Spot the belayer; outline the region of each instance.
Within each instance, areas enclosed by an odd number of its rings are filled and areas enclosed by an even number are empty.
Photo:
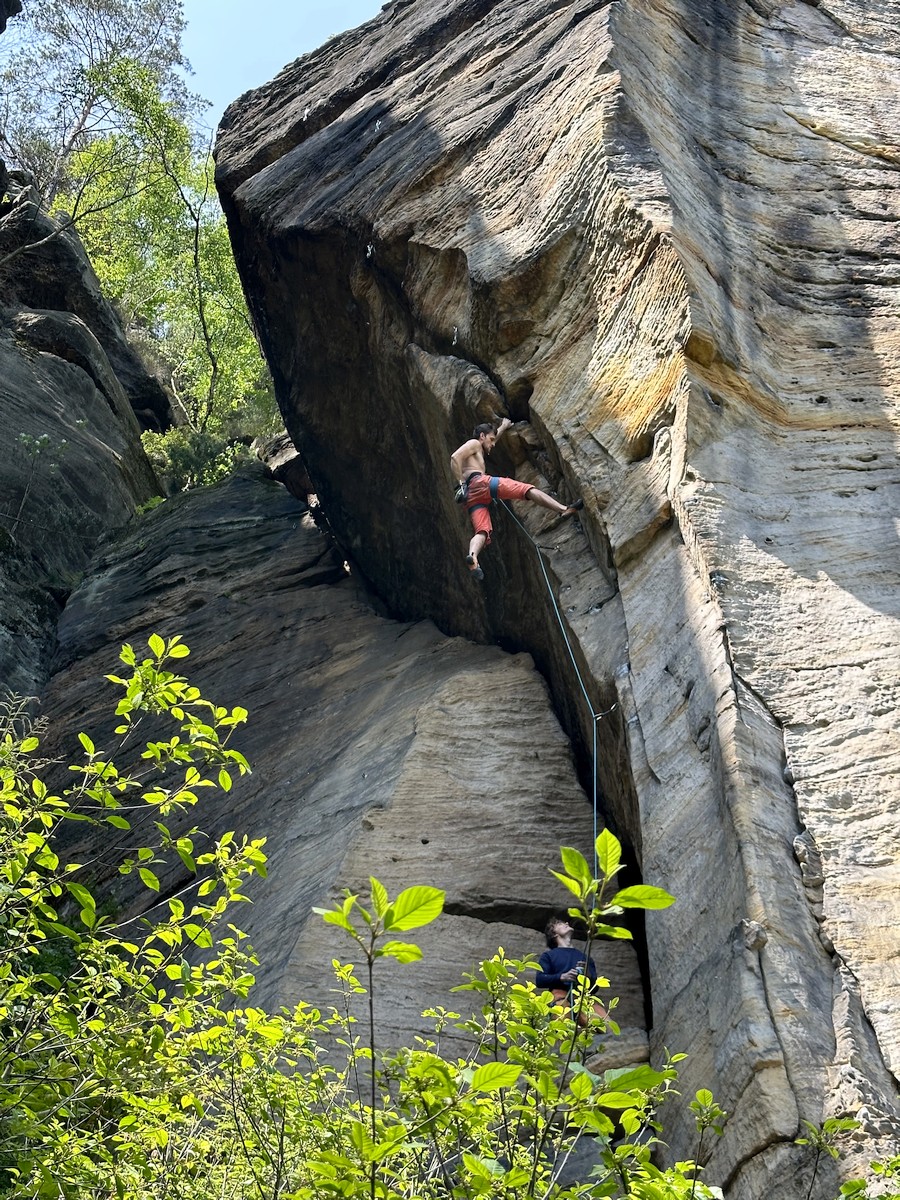
[[[492,423],[482,423],[475,427],[472,438],[463,443],[451,456],[451,469],[458,484],[457,499],[465,503],[475,532],[469,544],[466,561],[473,578],[480,581],[484,577],[478,561],[479,554],[491,541],[492,526],[489,507],[493,500],[528,500],[566,517],[574,516],[584,506],[581,498],[568,507],[536,487],[507,477],[491,476],[485,473],[485,456],[490,454],[499,438],[513,424],[509,418],[503,418],[496,429]]]
[[[566,917],[553,917],[548,922],[545,929],[547,948],[538,959],[540,970],[536,972],[535,981],[537,987],[551,991],[556,1002],[568,1004],[576,1018],[578,1025],[584,1027],[587,1023],[587,1012],[583,1009],[574,1013],[574,987],[580,975],[588,979],[592,991],[597,987],[597,971],[593,960],[571,944],[575,932]],[[607,1015],[605,1008],[596,1000],[591,1000],[591,1006],[595,1015],[605,1019]]]

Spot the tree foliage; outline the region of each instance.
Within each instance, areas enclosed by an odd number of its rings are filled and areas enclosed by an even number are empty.
[[[410,1198],[542,1197],[548,1200],[617,1196],[646,1200],[714,1196],[689,1162],[664,1171],[652,1163],[662,1103],[674,1094],[675,1063],[604,1072],[584,1064],[598,1020],[585,1029],[523,976],[535,963],[509,959],[501,949],[460,985],[478,1007],[467,1021],[442,1008],[429,1013],[434,1032],[399,1050],[380,1050],[374,1021],[372,964],[381,959],[400,965],[422,956],[409,934],[440,916],[444,893],[425,884],[407,887],[394,897],[373,877],[367,898],[349,892],[322,916],[354,948],[367,974],[363,984],[353,963],[333,960],[339,1002],[328,1012],[305,1003],[274,1014],[246,1004],[256,959],[228,915],[249,875],[266,873],[262,841],[177,830],[201,796],[229,789],[250,768],[230,740],[248,714],[213,704],[171,667],[189,654],[181,639],[152,636],[142,659],[127,645],[120,654],[126,672],[108,677],[120,691],[116,749],[102,749],[83,732],[70,786],[55,792],[45,780],[53,768],[40,758],[42,730],[30,724],[22,707],[8,706],[0,728],[0,960],[0,1195],[139,1200],[146,1198]],[[135,878],[149,900],[142,916],[115,917],[94,893],[89,866],[64,860],[59,828],[72,820],[92,825],[117,847],[118,872]],[[563,850],[564,877],[593,936],[626,901],[656,907],[671,900],[658,889],[614,889],[611,876],[594,880],[577,851]],[[585,1137],[597,1148],[594,1177],[577,1185],[563,1183],[564,1166]],[[151,735],[130,772],[115,761],[138,747],[137,734],[149,719]],[[703,1128],[722,1123],[724,1114],[702,1095]],[[600,855],[618,857],[617,842],[605,833]],[[183,883],[160,894],[174,863]],[[361,997],[369,1015],[360,1025],[354,1007]],[[442,1051],[442,1039],[452,1030],[456,1051]]]
[[[184,20],[180,0],[29,0],[25,15],[12,23],[0,46],[0,82],[3,98],[0,110],[0,153],[14,165],[30,172],[45,204],[50,207],[67,179],[71,157],[96,140],[127,131],[132,116],[116,84],[116,72],[121,63],[132,63],[152,77],[157,93],[184,114],[190,102],[178,68],[188,68],[180,48]]]
[[[0,43],[6,98],[0,113],[0,148],[14,163],[31,171],[44,206],[59,209],[56,226],[36,242],[17,244],[0,266],[76,225],[104,291],[120,310],[128,335],[171,389],[181,418],[177,429],[145,439],[151,458],[175,489],[210,482],[224,474],[253,437],[268,436],[280,429],[269,376],[255,339],[213,185],[208,133],[199,123],[200,102],[187,94],[178,69],[186,67],[179,44],[183,25],[180,0],[35,0],[18,32],[14,51]],[[17,202],[39,209],[34,198],[24,191]]]
[[[269,436],[279,428],[269,377],[251,326],[226,227],[212,183],[213,162],[206,148],[198,150],[190,130],[147,89],[143,92],[144,186],[111,204],[117,186],[91,166],[98,155],[111,154],[112,137],[76,155],[72,169],[82,179],[86,213],[78,229],[106,295],[116,302],[131,338],[163,374],[177,402],[184,424],[167,434],[144,437],[149,454],[180,488],[213,481],[233,458],[234,447],[255,436]]]
[[[59,768],[40,757],[44,729],[13,701],[0,712],[0,1193],[10,1200],[339,1200],[705,1200],[722,1195],[690,1160],[663,1169],[657,1160],[668,1106],[677,1103],[677,1053],[661,1064],[605,1070],[592,1039],[618,1033],[613,1017],[597,1017],[584,976],[574,991],[586,1025],[526,977],[537,963],[496,952],[454,989],[476,1008],[469,1018],[442,1007],[425,1012],[421,1035],[400,1049],[381,1048],[374,1014],[375,962],[392,962],[398,970],[423,954],[409,934],[440,917],[445,895],[431,885],[406,886],[394,898],[374,876],[365,895],[349,891],[319,913],[353,958],[334,958],[336,1004],[328,1010],[303,1002],[273,1014],[248,1003],[257,959],[229,915],[249,877],[267,872],[263,841],[227,834],[213,840],[186,822],[201,797],[231,790],[250,767],[231,741],[248,713],[216,705],[173,669],[190,654],[180,638],[149,637],[144,657],[123,646],[123,673],[107,677],[119,691],[114,747],[101,748],[84,732],[68,786],[59,791],[49,782]],[[596,840],[597,875],[577,849],[563,846],[561,880],[591,941],[622,928],[613,921],[628,908],[663,910],[673,898],[654,886],[617,887],[622,846],[607,830]],[[91,865],[66,860],[59,832],[75,820],[103,834],[104,851],[146,896],[143,914],[117,915],[91,885]],[[837,1139],[859,1123],[846,1117],[807,1128],[797,1143],[811,1151],[810,1196],[820,1155],[837,1156]],[[703,1089],[690,1102],[701,1154],[704,1135],[727,1136],[726,1114]],[[573,1183],[567,1169],[586,1143],[595,1166]],[[900,1175],[897,1159],[872,1166],[877,1189]],[[844,1183],[840,1196],[868,1197],[868,1184],[862,1179]]]
[[[50,765],[39,757],[41,736],[22,705],[7,704],[0,739],[0,1019],[4,1035],[0,1052],[0,1189],[12,1196],[114,1195],[119,1183],[110,1165],[120,1153],[120,1131],[139,1126],[122,1160],[128,1171],[144,1170],[152,1146],[165,1140],[166,1115],[186,1077],[180,1047],[200,1012],[206,1022],[227,996],[244,996],[253,979],[239,933],[222,930],[222,918],[249,875],[266,872],[262,841],[225,836],[213,841],[195,829],[176,835],[169,826],[195,805],[204,790],[226,789],[249,768],[242,754],[228,744],[247,712],[215,706],[165,664],[186,657],[189,649],[175,636],[166,642],[154,634],[149,640],[150,655],[139,662],[130,645],[120,655],[130,674],[110,677],[123,691],[116,708],[120,751],[148,716],[173,722],[173,734],[147,743],[136,771],[125,772],[83,732],[79,736],[83,757],[70,768],[73,784],[58,793],[45,781]],[[147,917],[113,921],[91,889],[89,868],[62,858],[58,846],[61,826],[76,821],[104,831],[103,843],[118,845],[119,873],[136,876],[151,897]],[[186,882],[176,895],[160,901],[160,870],[169,860],[178,862]],[[150,841],[143,845],[135,838],[134,817],[143,810],[152,815]],[[190,965],[185,955],[189,947],[210,950],[205,960]]]

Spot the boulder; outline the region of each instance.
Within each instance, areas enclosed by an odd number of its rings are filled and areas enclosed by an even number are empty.
[[[38,195],[24,172],[10,172],[7,198],[0,204],[0,305],[10,310],[53,310],[71,313],[78,317],[99,342],[143,429],[163,430],[177,423],[168,393],[126,339],[117,313],[101,292],[98,281],[74,227],[67,226],[65,215],[50,216],[40,208]]]
[[[101,296],[97,282],[75,235],[70,230],[34,249],[31,244],[60,228],[37,209],[34,195],[19,175],[13,172],[9,200],[0,203],[0,273],[0,539],[0,690],[33,696],[45,682],[54,650],[56,622],[66,598],[82,575],[99,540],[128,521],[136,506],[161,490],[140,444],[140,426],[131,401],[163,393],[126,342],[113,310]],[[122,377],[130,384],[130,397],[123,386]]]
[[[159,490],[141,446],[136,419],[101,347],[80,319],[69,313],[19,311],[0,324],[0,537],[4,543],[0,567],[0,688],[23,695],[35,695],[46,680],[54,650],[56,622],[68,595],[80,580],[100,539],[130,520],[136,506]]]
[[[791,1200],[811,1187],[812,1156],[793,1144],[804,1120],[859,1114],[865,1134],[841,1167],[852,1175],[892,1144],[887,1132],[899,1117],[900,977],[893,933],[898,888],[895,712],[900,674],[896,527],[889,514],[897,483],[897,258],[890,239],[899,214],[892,98],[897,92],[897,33],[887,5],[766,3],[706,6],[697,0],[446,1],[440,7],[394,3],[366,27],[334,39],[228,109],[217,139],[218,181],[240,269],[286,422],[345,558],[403,621],[433,620],[442,631],[533,655],[588,777],[595,766],[605,817],[630,845],[648,881],[670,887],[679,904],[647,925],[651,1051],[684,1049],[683,1091],[710,1085],[732,1121],[708,1162],[708,1178],[736,1195]],[[583,519],[563,525],[525,505],[499,512],[480,590],[464,571],[467,522],[453,500],[448,454],[495,412],[517,422],[498,447],[493,469],[586,502]],[[692,1155],[695,1133],[686,1120],[668,1138],[674,1158]],[[812,1195],[832,1196],[837,1180],[820,1169]]]

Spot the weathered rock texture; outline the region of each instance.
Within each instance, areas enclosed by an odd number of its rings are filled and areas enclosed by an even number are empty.
[[[396,622],[379,615],[307,511],[259,469],[217,487],[174,498],[147,515],[95,561],[89,577],[69,601],[60,624],[58,669],[42,700],[52,728],[69,730],[72,744],[58,747],[61,756],[76,754],[75,729],[109,730],[112,688],[97,690],[122,640],[141,644],[151,632],[180,633],[193,652],[185,667],[208,698],[249,708],[252,717],[239,742],[254,769],[212,812],[191,813],[189,822],[218,833],[233,829],[268,838],[270,878],[246,889],[256,903],[237,914],[264,964],[255,998],[258,1003],[333,1003],[331,960],[350,952],[310,910],[346,885],[367,891],[373,873],[392,891],[425,881],[447,890],[446,915],[420,939],[425,961],[385,972],[379,983],[380,1024],[397,1039],[428,1032],[421,1010],[441,1003],[478,958],[492,955],[500,944],[516,958],[541,952],[540,928],[554,902],[565,908],[565,895],[547,872],[558,859],[559,836],[587,848],[592,820],[574,771],[569,743],[548,706],[546,688],[529,658],[445,637],[430,622]],[[623,1037],[605,1056],[647,1057],[643,993],[635,952],[618,941],[597,949],[597,959],[615,991]],[[163,894],[189,883],[174,870],[161,878]],[[113,881],[122,905],[134,903],[127,881]]]
[[[737,1197],[805,1196],[811,1159],[793,1144],[800,1119],[859,1114],[867,1140],[843,1168],[895,1146],[900,1058],[895,714],[899,660],[896,520],[898,339],[897,30],[895,5],[784,2],[449,0],[442,4],[395,4],[368,26],[330,42],[227,110],[218,138],[219,179],[239,262],[289,428],[344,551],[403,619],[430,617],[444,630],[529,651],[545,674],[565,725],[589,748],[591,726],[532,546],[504,512],[479,590],[462,568],[466,523],[452,501],[447,456],[479,418],[505,412],[518,421],[494,467],[586,499],[581,526],[554,527],[546,515],[518,513],[540,544],[594,711],[617,708],[600,722],[600,774],[606,817],[633,846],[647,879],[670,887],[680,903],[647,925],[654,1046],[689,1049],[684,1090],[710,1084],[733,1117],[707,1169]],[[471,762],[449,723],[433,751]],[[692,1153],[686,1124],[670,1138],[674,1155]],[[831,1196],[835,1181],[820,1174],[814,1195]]]
[[[79,318],[97,340],[143,428],[162,430],[176,423],[167,391],[149,371],[125,335],[115,310],[102,294],[99,283],[75,230],[71,228],[60,234],[61,220],[48,216],[40,207],[37,193],[21,173],[12,172],[5,197],[0,195],[0,302],[6,310],[51,310],[71,313]]]
[[[101,297],[97,282],[77,239],[67,234],[0,264],[0,629],[0,689],[31,696],[45,683],[55,643],[55,626],[64,600],[82,574],[99,539],[129,520],[135,506],[160,490],[141,446],[139,425],[114,364],[133,385],[133,394],[160,391],[125,341],[112,309]],[[9,199],[0,205],[0,259],[52,231],[53,223],[36,212],[29,188],[14,180]]]

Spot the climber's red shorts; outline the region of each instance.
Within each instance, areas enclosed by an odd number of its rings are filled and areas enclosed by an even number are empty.
[[[473,474],[467,478],[467,494],[466,505],[476,534],[483,534],[486,540],[485,544],[489,545],[491,541],[492,526],[489,507],[493,498],[505,500],[520,500],[526,498],[534,485],[522,482],[506,477],[492,477],[485,474]]]

